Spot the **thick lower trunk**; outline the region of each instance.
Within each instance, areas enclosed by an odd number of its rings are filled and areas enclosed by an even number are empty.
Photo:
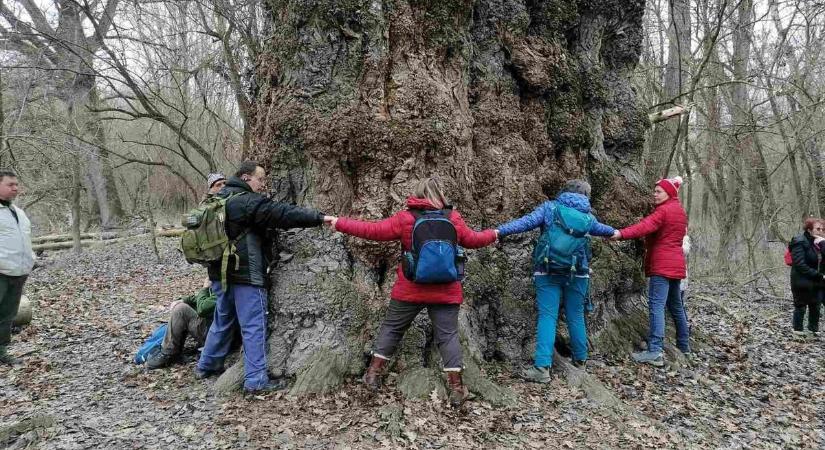
[[[640,54],[642,1],[602,1],[585,8],[575,1],[531,2],[510,1],[303,3],[270,0],[266,4],[279,23],[259,70],[259,79],[268,81],[255,104],[253,153],[272,173],[274,199],[312,205],[329,213],[379,220],[401,209],[413,183],[421,177],[438,176],[455,206],[474,228],[490,227],[527,212],[556,192],[568,178],[586,178],[592,182],[594,206],[601,221],[623,227],[640,217],[649,205],[636,186],[642,179],[636,167],[648,116],[637,104],[628,80]],[[316,230],[283,232],[277,249],[280,256],[270,296],[270,371],[296,377],[294,393],[323,391],[364,369],[363,353],[370,349],[396,276],[398,243],[375,243]],[[518,363],[532,359],[535,319],[530,253],[535,234],[527,233],[500,246],[471,252],[459,322],[469,388],[493,403],[507,404],[513,396],[482,376],[481,364],[489,359]],[[599,343],[599,332],[636,307],[643,287],[634,243],[617,246],[594,241],[594,277],[591,291],[596,307],[588,322]],[[442,390],[429,319],[422,314],[408,331],[391,368],[400,371],[399,389],[407,395],[423,395]],[[221,386],[234,386],[239,372],[236,368],[221,381]],[[631,345],[628,336],[603,348]]]

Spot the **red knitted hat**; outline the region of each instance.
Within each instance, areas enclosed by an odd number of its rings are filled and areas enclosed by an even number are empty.
[[[656,185],[661,187],[671,198],[677,198],[679,189],[683,181],[683,179],[679,176],[671,178],[664,178],[657,181]]]

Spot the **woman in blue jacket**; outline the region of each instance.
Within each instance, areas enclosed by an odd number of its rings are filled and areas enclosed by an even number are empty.
[[[564,186],[555,200],[546,201],[529,214],[498,227],[499,237],[525,232],[540,227],[543,233],[550,230],[556,217],[555,210],[559,204],[590,216],[591,224],[585,238],[581,239],[581,244],[574,251],[574,267],[558,269],[542,264],[534,264],[534,280],[536,291],[538,311],[536,345],[534,360],[534,366],[525,371],[524,376],[528,380],[543,383],[549,382],[559,309],[562,304],[565,310],[567,326],[570,334],[573,364],[583,368],[588,355],[587,350],[587,336],[584,317],[585,303],[589,286],[589,261],[591,257],[589,242],[589,236],[613,236],[615,228],[600,223],[592,217],[590,200],[591,186],[583,180],[570,180]]]

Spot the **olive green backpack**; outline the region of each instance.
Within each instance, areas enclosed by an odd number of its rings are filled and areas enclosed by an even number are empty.
[[[205,199],[196,207],[183,216],[182,223],[185,229],[181,237],[181,248],[187,262],[208,266],[217,261],[221,261],[221,278],[222,288],[226,290],[226,276],[229,257],[236,253],[236,244],[247,232],[241,233],[236,239],[229,239],[226,230],[226,205],[229,200],[245,192],[241,192],[224,197],[212,196]],[[238,261],[235,257],[236,269]]]

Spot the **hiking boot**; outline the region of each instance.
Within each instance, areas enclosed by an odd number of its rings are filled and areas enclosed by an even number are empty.
[[[244,393],[251,395],[256,395],[268,393],[286,389],[288,385],[287,381],[281,378],[273,380],[269,380],[267,384],[257,389],[248,389],[244,387]]]
[[[532,366],[522,372],[522,377],[528,381],[539,383],[549,383],[551,380],[550,370],[549,367],[540,367]]]
[[[461,371],[447,371],[447,383],[450,391],[449,396],[450,405],[455,408],[459,408],[466,400],[470,399],[470,394],[467,388],[463,383]]]
[[[807,337],[806,336],[805,332],[800,330],[793,330],[792,333],[792,337],[796,340],[803,340]]]
[[[372,391],[376,391],[380,390],[382,383],[383,370],[388,360],[377,356],[373,355],[368,367],[362,378],[362,382]]]
[[[20,360],[7,353],[6,347],[0,347],[0,364],[4,364],[10,366],[14,366],[19,364]]]
[[[196,379],[201,380],[209,378],[213,376],[217,376],[224,372],[224,368],[213,370],[203,370],[197,367],[194,370],[194,372]]]
[[[180,355],[176,354],[169,354],[161,352],[152,357],[145,363],[148,370],[153,370],[168,367],[170,366],[179,360]]]
[[[643,352],[636,352],[632,353],[632,359],[639,363],[646,363],[652,365],[656,367],[663,367],[664,365],[663,352],[641,351]]]
[[[572,365],[577,368],[583,370],[586,368],[586,360],[572,360]]]

